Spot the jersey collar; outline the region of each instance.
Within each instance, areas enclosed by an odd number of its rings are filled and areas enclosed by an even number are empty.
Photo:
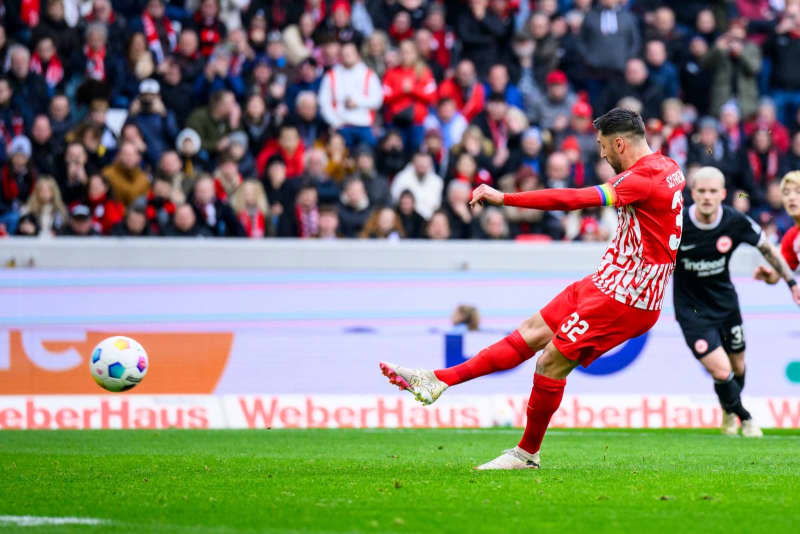
[[[722,219],[723,213],[723,209],[721,204],[718,209],[717,215],[714,221],[710,223],[705,223],[699,222],[696,216],[696,205],[694,204],[689,207],[689,217],[692,222],[698,229],[703,230],[710,230],[714,229],[719,226]]]

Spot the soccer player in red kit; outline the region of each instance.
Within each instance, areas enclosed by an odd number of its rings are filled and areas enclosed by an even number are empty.
[[[788,173],[784,176],[780,184],[783,205],[787,212],[793,219],[796,224],[786,232],[781,242],[781,253],[792,271],[797,271],[800,266],[800,171],[796,170]],[[783,277],[796,299],[800,301],[800,288],[792,273],[779,273],[774,268],[762,265],[755,270],[755,278],[765,281],[770,284],[775,284]]]
[[[540,464],[539,450],[550,419],[561,403],[567,376],[577,365],[587,366],[610,349],[649,330],[658,319],[668,281],[673,270],[682,233],[683,190],[685,179],[679,167],[672,159],[651,150],[646,141],[644,122],[636,112],[615,108],[594,121],[601,154],[618,174],[608,183],[600,186],[576,189],[554,189],[505,194],[483,184],[473,191],[471,205],[481,202],[545,210],[573,210],[604,206],[616,206],[618,211],[618,229],[594,274],[570,285],[537,313],[525,321],[509,336],[486,348],[462,364],[439,370],[410,369],[384,362],[379,367],[393,384],[412,393],[423,404],[433,403],[446,388],[490,373],[515,367],[544,349],[536,364],[533,388],[527,410],[527,424],[519,445],[475,469],[513,469],[538,468]]]

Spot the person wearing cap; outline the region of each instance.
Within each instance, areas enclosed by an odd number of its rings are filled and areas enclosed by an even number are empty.
[[[358,49],[353,41],[342,44],[341,55],[341,62],[328,71],[323,77],[319,91],[320,112],[324,120],[333,128],[344,137],[348,148],[363,143],[373,146],[377,143],[372,131],[372,127],[375,121],[375,115],[383,102],[383,88],[379,78],[361,59]]]
[[[123,142],[113,164],[105,167],[102,172],[103,177],[107,179],[112,191],[113,196],[125,205],[129,205],[137,198],[147,193],[150,187],[147,175],[140,167],[141,157],[135,145],[130,142]]]
[[[184,128],[177,136],[175,145],[175,149],[181,160],[181,169],[186,178],[193,184],[194,179],[202,172],[210,169],[209,157],[206,151],[202,149],[202,144],[199,134],[191,128]],[[184,187],[184,191],[188,194],[188,190]]]
[[[586,164],[590,163],[596,158],[597,154],[596,131],[592,125],[593,111],[591,105],[587,102],[583,100],[576,100],[572,107],[570,119],[568,128],[561,133],[558,140],[562,140],[568,137],[574,137],[578,143],[582,161]]]
[[[140,81],[139,88],[139,94],[133,101],[131,105],[128,120],[136,125],[147,142],[147,148],[144,156],[151,165],[157,164],[162,152],[168,148],[178,133],[178,126],[174,114],[166,108],[161,98],[159,82],[151,78]]]
[[[26,136],[20,135],[14,137],[8,147],[7,152],[8,160],[0,172],[0,224],[4,224],[8,233],[13,234],[16,230],[20,209],[31,194],[36,182],[37,174],[30,162],[32,151],[32,144]]]
[[[572,107],[577,99],[574,93],[570,90],[566,74],[560,70],[554,70],[546,75],[546,90],[544,94],[539,94],[529,112],[531,123],[537,124],[544,129],[553,129],[556,125],[557,121],[566,119],[571,115]]]
[[[93,225],[90,209],[86,204],[78,203],[71,206],[69,212],[69,223],[60,231],[59,235],[64,236],[84,237],[89,236],[98,236],[99,234]]]

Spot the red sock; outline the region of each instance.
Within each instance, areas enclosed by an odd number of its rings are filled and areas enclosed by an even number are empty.
[[[535,351],[529,347],[517,329],[508,336],[488,347],[481,350],[478,354],[461,364],[448,368],[434,371],[435,376],[450,386],[498,371],[510,369],[520,364],[534,355]]]
[[[518,445],[522,449],[533,454],[539,451],[544,436],[551,418],[560,405],[563,396],[566,380],[564,379],[559,380],[535,373],[533,388],[527,408],[527,424],[521,440]]]

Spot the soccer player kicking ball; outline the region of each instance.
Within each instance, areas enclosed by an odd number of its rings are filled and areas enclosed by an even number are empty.
[[[527,410],[527,423],[520,444],[477,468],[482,470],[539,468],[539,450],[550,419],[561,403],[567,376],[577,365],[587,366],[610,349],[649,330],[658,319],[668,280],[675,266],[676,253],[681,239],[684,177],[678,165],[671,159],[652,151],[646,141],[643,121],[637,113],[616,108],[594,121],[602,156],[618,174],[607,184],[590,188],[545,190],[505,194],[483,184],[473,192],[471,206],[483,201],[493,204],[547,210],[572,210],[612,205],[618,207],[618,229],[595,273],[569,286],[510,335],[485,349],[462,364],[439,370],[410,369],[381,361],[380,368],[393,384],[409,391],[424,404],[431,404],[449,387],[490,373],[515,367],[544,349],[536,364],[533,388]]]
[[[677,319],[689,347],[714,380],[714,388],[723,409],[722,433],[728,435],[737,435],[736,417],[740,420],[743,437],[762,437],[762,432],[743,405],[740,397],[745,381],[745,339],[737,295],[730,278],[729,262],[734,250],[743,242],[757,247],[764,257],[784,279],[794,282],[792,272],[778,250],[768,240],[765,234],[753,220],[722,203],[726,196],[725,179],[721,171],[713,167],[702,167],[691,176],[690,185],[694,204],[685,211],[683,223],[683,236],[678,253],[674,284],[674,306]],[[795,284],[792,290],[795,301],[800,305],[800,292]]]

